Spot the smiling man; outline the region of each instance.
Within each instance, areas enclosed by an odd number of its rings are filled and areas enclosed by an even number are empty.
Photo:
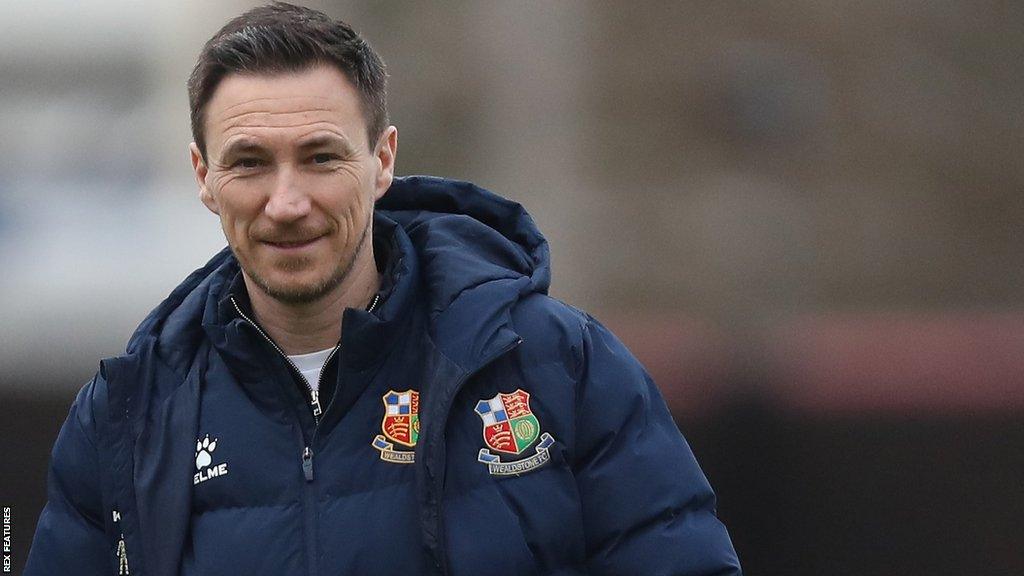
[[[231,75],[223,80],[205,108],[206,155],[194,142],[190,149],[203,203],[220,217],[229,245],[243,270],[247,288],[257,307],[272,310],[279,303],[286,308],[322,302],[315,316],[341,316],[346,297],[367,300],[379,289],[372,249],[366,242],[372,230],[373,205],[391,185],[398,132],[393,125],[371,135],[365,125],[357,90],[339,69],[322,63],[299,71],[283,72],[275,76]]]
[[[228,24],[205,45],[189,83],[194,141],[189,150],[201,200],[219,218],[229,246],[182,282],[140,325],[122,356],[102,361],[99,373],[78,395],[54,448],[47,506],[42,512],[25,574],[267,574],[609,574],[739,574],[738,562],[725,529],[715,516],[715,497],[647,374],[620,342],[593,318],[546,295],[550,277],[547,243],[521,206],[467,183],[426,177],[394,178],[398,131],[387,123],[384,65],[350,27],[312,10],[279,3],[249,11]]]

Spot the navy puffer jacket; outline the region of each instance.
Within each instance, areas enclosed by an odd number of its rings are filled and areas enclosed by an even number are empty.
[[[738,561],[724,526],[716,519],[714,495],[648,375],[621,343],[593,318],[546,295],[550,277],[547,244],[521,206],[466,183],[423,177],[399,178],[375,208],[374,245],[383,279],[380,304],[372,310],[345,310],[343,335],[315,398],[286,359],[252,320],[236,260],[226,249],[185,280],[137,329],[123,356],[102,361],[98,375],[79,392],[53,450],[47,497],[28,560],[26,575],[174,575],[427,574],[504,576],[533,574],[692,575],[740,574]]]

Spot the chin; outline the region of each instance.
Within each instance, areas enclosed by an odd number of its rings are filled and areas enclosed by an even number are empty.
[[[294,271],[275,266],[269,270],[246,270],[247,274],[256,286],[269,296],[281,302],[292,304],[301,304],[313,302],[320,299],[337,287],[344,278],[344,274],[339,274],[337,270],[317,273],[310,264],[299,270]]]
[[[261,290],[271,297],[282,302],[292,304],[303,304],[317,301],[330,291],[334,287],[326,283],[298,283],[294,282],[286,283],[279,283],[261,284],[257,282]]]

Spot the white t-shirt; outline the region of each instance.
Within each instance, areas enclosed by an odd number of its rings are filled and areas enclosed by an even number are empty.
[[[306,354],[296,355],[289,355],[288,357],[300,371],[313,390],[318,392],[319,381],[321,373],[329,357],[334,349],[333,347],[320,351]]]

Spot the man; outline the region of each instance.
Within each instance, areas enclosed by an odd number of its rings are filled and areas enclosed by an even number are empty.
[[[96,377],[80,391],[54,448],[47,505],[40,518],[26,574],[451,574],[737,574],[740,568],[725,529],[715,516],[714,496],[649,377],[618,341],[592,317],[548,297],[548,245],[520,206],[467,183],[425,177],[393,178],[398,132],[387,122],[382,61],[348,26],[309,9],[277,4],[252,10],[229,23],[205,45],[189,83],[194,140],[190,153],[202,203],[219,216],[229,247],[187,278],[140,326],[121,357],[104,360]]]

